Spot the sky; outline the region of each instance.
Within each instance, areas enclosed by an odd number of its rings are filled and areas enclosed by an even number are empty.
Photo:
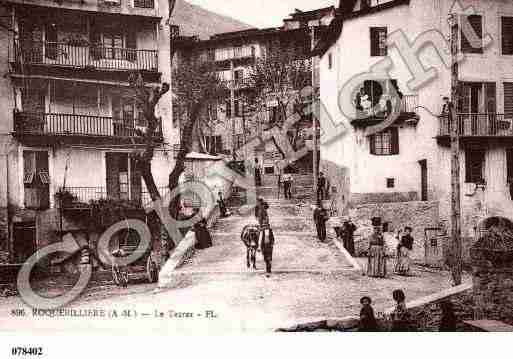
[[[339,0],[185,0],[188,2],[202,7],[220,14],[229,16],[248,24],[260,28],[282,26],[282,19],[288,17],[289,14],[293,12],[295,8],[305,11],[338,4]]]

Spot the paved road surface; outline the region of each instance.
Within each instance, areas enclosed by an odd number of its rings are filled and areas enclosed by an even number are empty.
[[[117,318],[63,318],[33,317],[28,307],[25,318],[15,318],[10,315],[10,310],[24,307],[19,298],[0,298],[0,330],[21,330],[44,331],[48,330],[79,331],[105,331],[122,333],[126,331],[156,331],[162,333],[219,333],[249,331],[266,331],[313,319],[353,315],[359,313],[359,298],[364,295],[372,296],[376,312],[392,306],[391,291],[398,288],[404,289],[409,301],[451,286],[449,273],[416,270],[414,277],[405,278],[391,275],[388,279],[374,279],[363,276],[360,271],[355,271],[333,243],[319,243],[314,235],[310,209],[292,201],[272,201],[270,215],[276,238],[276,244],[273,264],[275,272],[270,278],[266,278],[262,270],[264,266],[260,253],[257,265],[260,271],[247,270],[245,263],[245,248],[240,240],[240,230],[246,224],[255,220],[251,215],[239,215],[218,221],[213,230],[214,247],[199,252],[175,274],[174,287],[158,293],[154,292],[155,285],[132,285],[126,289],[112,287],[108,290],[89,291],[70,306],[75,309],[103,309],[107,315],[117,314]],[[130,316],[122,316],[124,310],[130,310]]]

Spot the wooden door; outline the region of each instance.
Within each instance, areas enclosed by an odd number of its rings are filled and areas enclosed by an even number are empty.
[[[428,199],[428,179],[427,164],[427,160],[420,160],[419,163],[421,171],[421,201],[427,201]]]

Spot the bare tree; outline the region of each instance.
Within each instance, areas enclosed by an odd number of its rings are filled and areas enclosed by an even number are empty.
[[[297,50],[297,46],[280,46],[280,51],[270,51],[264,56],[256,60],[251,69],[250,81],[253,89],[249,99],[260,111],[265,111],[269,102],[276,102],[278,109],[278,117],[275,122],[269,124],[271,127],[275,125],[282,127],[286,119],[288,114],[296,113],[302,116],[305,108],[309,105],[302,95],[302,90],[311,85],[311,80],[312,62],[308,57],[306,51]],[[291,130],[293,131],[291,142],[294,148],[296,141],[299,129],[296,123]]]

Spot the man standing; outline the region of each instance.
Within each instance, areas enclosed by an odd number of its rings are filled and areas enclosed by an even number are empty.
[[[260,187],[262,185],[261,172],[261,167],[259,163],[258,158],[255,158],[254,177],[255,175],[255,185],[256,187]]]
[[[324,242],[326,239],[326,223],[329,219],[329,216],[327,211],[323,206],[321,201],[318,201],[317,204],[316,208],[314,209],[313,216],[314,222],[316,226],[317,234],[319,241]]]
[[[291,193],[292,177],[290,173],[286,173],[283,177],[284,192],[285,198],[286,199],[291,199],[292,196]]]
[[[349,253],[351,256],[355,256],[354,237],[354,232],[355,232],[357,228],[351,220],[351,218],[350,218],[346,221],[344,221],[343,226],[343,243],[345,248]]]
[[[258,203],[255,209],[255,214],[257,218],[259,225],[260,232],[259,239],[261,249],[264,259],[266,266],[266,276],[270,277],[271,272],[272,268],[272,258],[274,243],[274,236],[271,228],[270,227],[268,212],[269,205],[262,199],[264,198],[259,198]]]
[[[317,186],[317,201],[321,201],[325,199],[324,195],[326,184],[326,179],[324,176],[323,172],[320,172],[319,175]]]

